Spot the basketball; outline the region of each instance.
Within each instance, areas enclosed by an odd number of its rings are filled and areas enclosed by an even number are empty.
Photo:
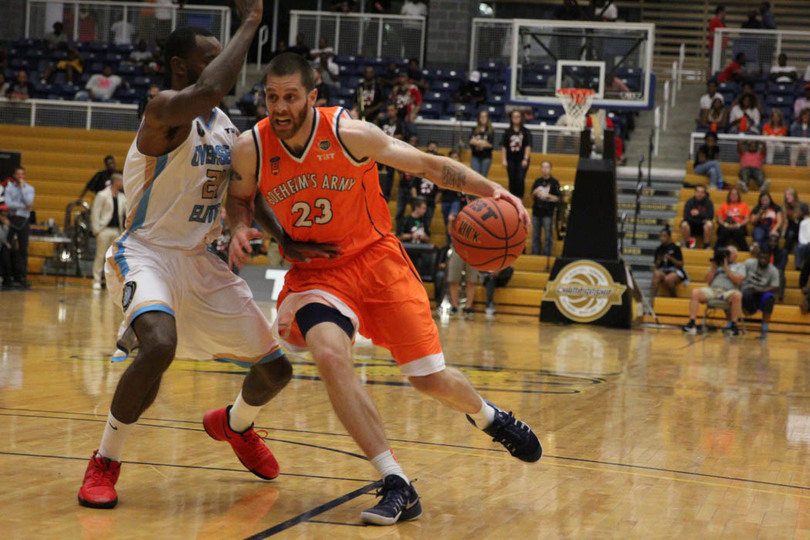
[[[524,251],[527,233],[514,206],[505,200],[489,198],[480,198],[473,201],[461,210],[458,215],[451,233],[454,248],[463,260],[480,271],[496,271],[511,265]]]

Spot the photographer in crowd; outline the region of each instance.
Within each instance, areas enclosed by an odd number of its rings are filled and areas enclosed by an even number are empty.
[[[750,258],[743,263],[745,268],[745,275],[742,285],[742,306],[745,314],[752,314],[762,310],[762,317],[761,332],[764,338],[768,331],[768,326],[775,303],[777,293],[779,289],[780,277],[778,269],[770,262],[771,254],[767,245],[760,250],[756,258]]]
[[[698,332],[695,322],[700,304],[704,304],[712,300],[723,300],[730,303],[730,320],[726,328],[727,333],[737,336],[739,332],[736,322],[742,314],[742,295],[739,289],[745,277],[745,266],[736,262],[737,256],[737,248],[730,246],[715,249],[710,268],[706,275],[705,280],[709,285],[692,291],[689,310],[689,322],[681,328],[686,333],[694,335]]]

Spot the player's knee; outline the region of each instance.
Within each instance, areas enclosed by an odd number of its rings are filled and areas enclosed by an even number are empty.
[[[293,372],[292,366],[286,356],[283,355],[269,362],[256,364],[251,367],[251,371],[262,380],[265,386],[285,386],[291,380]]]
[[[312,350],[313,358],[321,376],[325,380],[330,381],[337,380],[346,376],[353,375],[352,365],[350,357],[346,352],[337,347],[326,345]]]
[[[422,376],[412,376],[408,378],[413,387],[419,391],[430,395],[443,394],[447,388],[447,382],[445,376],[444,377],[445,371]]]

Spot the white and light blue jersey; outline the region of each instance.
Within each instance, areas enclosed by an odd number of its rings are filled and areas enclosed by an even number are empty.
[[[123,172],[127,206],[126,232],[120,242],[131,236],[145,242],[165,247],[191,250],[214,240],[220,233],[220,209],[231,173],[231,151],[239,133],[229,119],[219,108],[215,108],[208,123],[201,117],[195,118],[187,139],[170,153],[157,157],[147,156],[138,151],[136,138],[129,149]]]

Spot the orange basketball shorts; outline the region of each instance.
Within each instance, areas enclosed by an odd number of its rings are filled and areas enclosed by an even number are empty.
[[[295,312],[308,303],[319,302],[331,305],[352,321],[356,330],[373,341],[375,345],[389,349],[404,375],[413,376],[425,375],[444,370],[444,361],[437,329],[432,317],[429,298],[415,269],[398,239],[388,234],[357,255],[331,268],[308,269],[296,266],[287,273],[284,287],[279,296],[276,329],[283,344],[291,350],[302,350],[306,345],[295,322]]]

